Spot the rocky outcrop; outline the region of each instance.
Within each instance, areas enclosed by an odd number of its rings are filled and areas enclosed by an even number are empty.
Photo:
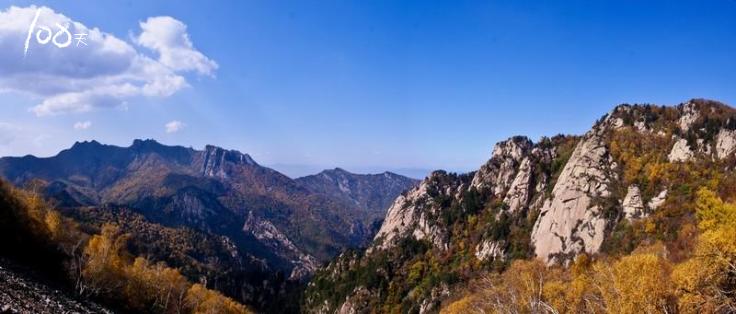
[[[255,161],[248,155],[235,150],[226,150],[222,148],[210,145],[207,145],[203,151],[204,157],[202,169],[202,174],[205,176],[213,176],[225,179],[228,177],[226,165],[229,163],[237,165],[256,165]]]
[[[496,197],[501,198],[508,207],[509,213],[515,213],[522,209],[533,207],[533,203],[541,204],[541,193],[546,187],[549,177],[543,172],[534,171],[542,164],[544,169],[549,166],[556,154],[554,145],[543,145],[539,143],[534,143],[526,137],[516,136],[495,144],[492,156],[475,174],[470,186],[483,193],[489,193]],[[550,141],[548,138],[542,141]]]
[[[439,248],[447,248],[447,231],[438,226],[434,221],[439,213],[446,209],[436,202],[433,193],[442,195],[461,203],[464,193],[472,191],[502,200],[509,215],[517,215],[532,207],[537,208],[542,204],[546,188],[550,179],[548,171],[557,151],[553,140],[544,138],[542,142],[535,144],[525,137],[516,136],[495,145],[491,158],[474,174],[468,183],[456,178],[450,180],[448,175],[441,171],[433,173],[417,187],[398,197],[390,208],[382,225],[375,238],[379,243],[379,249],[391,246],[395,239],[403,235],[410,235],[417,239],[427,239],[432,242]],[[478,256],[490,257],[490,246],[496,246],[491,250],[496,257],[503,256],[503,243],[491,244],[491,241],[478,247]],[[436,183],[442,181],[441,185]]]
[[[510,212],[515,212],[522,207],[527,205],[532,191],[530,191],[532,182],[532,168],[530,158],[526,157],[522,162],[514,179],[511,184],[509,189],[504,198],[504,202],[508,205]]]
[[[601,137],[602,129],[594,129],[587,134],[582,142],[577,145],[570,158],[561,173],[552,191],[551,198],[546,200],[531,235],[536,255],[548,262],[563,261],[581,252],[593,253],[598,251],[603,241],[607,222],[600,214],[601,207],[595,203],[598,199],[611,196],[609,186],[612,179],[615,175],[612,170],[612,163],[606,147]]]
[[[320,265],[316,258],[301,251],[291,240],[269,221],[259,218],[250,212],[246,221],[243,227],[244,232],[249,233],[273,252],[282,256],[291,258],[291,262],[294,266],[290,275],[290,279],[300,279],[313,273],[316,268]]]
[[[439,286],[432,289],[429,297],[424,299],[421,303],[419,309],[419,314],[434,313],[438,311],[441,304],[441,300],[449,296],[450,295],[450,291],[447,285],[443,283]]]
[[[688,160],[692,158],[694,154],[689,145],[686,139],[681,138],[676,141],[671,150],[668,156],[668,160],[671,162],[683,162]]]
[[[498,196],[507,191],[514,181],[518,168],[533,146],[532,141],[525,137],[521,136],[517,136],[498,143],[494,147],[491,159],[477,171],[472,181],[471,185],[480,191],[486,190],[490,190],[494,195]]]
[[[503,244],[497,241],[484,240],[484,241],[477,245],[475,249],[476,250],[474,255],[480,260],[485,260],[492,259],[503,258]]]
[[[345,301],[336,312],[338,314],[351,314],[364,313],[368,308],[367,300],[368,300],[370,293],[366,288],[362,287],[357,287],[351,295],[347,297]]]
[[[666,188],[665,190],[663,190],[649,201],[648,204],[647,204],[650,210],[655,210],[658,208],[665,202],[668,191]]]
[[[681,115],[678,121],[679,128],[683,131],[688,131],[692,125],[700,116],[696,103],[691,101],[681,106]]]
[[[732,156],[736,150],[736,130],[721,129],[716,137],[716,143],[715,148],[716,154],[719,159],[723,159]]]
[[[428,191],[431,187],[431,180],[425,180],[417,187],[398,197],[389,209],[382,225],[375,237],[375,239],[380,241],[379,248],[385,248],[391,246],[399,236],[410,235],[417,239],[427,239],[434,243],[436,247],[443,248],[447,248],[446,238],[444,231],[430,221],[429,214],[437,210],[436,205]],[[435,172],[429,177],[445,175],[443,173]]]
[[[628,188],[627,196],[624,197],[622,205],[624,214],[626,219],[641,218],[644,214],[644,206],[640,190],[637,185],[633,185]]]
[[[374,238],[383,240],[382,245],[387,245],[396,237],[406,232],[409,228],[413,227],[421,214],[415,204],[422,204],[421,200],[428,198],[427,193],[427,182],[422,182],[419,186],[411,190],[405,195],[400,195],[388,210],[386,217],[381,227]]]

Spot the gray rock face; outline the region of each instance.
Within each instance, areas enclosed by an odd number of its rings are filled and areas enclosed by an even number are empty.
[[[576,147],[568,162],[563,169],[552,192],[551,199],[546,200],[532,232],[532,242],[535,247],[535,255],[549,263],[560,261],[579,253],[584,252],[593,253],[598,251],[603,241],[606,224],[606,220],[600,216],[600,206],[594,203],[596,199],[610,196],[609,187],[611,180],[615,175],[612,170],[612,162],[600,134],[601,130],[594,129],[588,133]]]
[[[294,266],[290,275],[290,279],[300,279],[314,272],[320,264],[316,258],[301,251],[289,238],[270,222],[259,218],[251,212],[248,217],[243,227],[243,231],[251,234],[259,241],[274,252],[282,256],[287,256],[291,258],[291,262]]]
[[[492,156],[467,183],[455,178],[451,184],[446,181],[438,188],[430,183],[439,175],[434,173],[417,187],[398,197],[389,209],[385,219],[375,239],[383,239],[378,248],[385,248],[392,245],[396,238],[405,235],[410,235],[417,239],[428,239],[438,248],[447,248],[447,232],[431,220],[443,209],[440,204],[436,204],[428,191],[440,189],[439,193],[456,200],[462,199],[464,193],[474,189],[483,194],[499,198],[507,205],[507,212],[512,215],[530,207],[538,208],[542,204],[546,187],[549,179],[547,174],[535,175],[535,168],[543,164],[548,169],[555,155],[555,146],[533,144],[527,137],[514,137],[496,144]],[[478,246],[479,256],[486,258],[503,256],[503,243],[495,243],[494,254],[488,252],[491,245],[489,241],[485,247]]]
[[[399,196],[388,210],[386,217],[381,227],[375,237],[376,239],[383,238],[383,242],[382,246],[387,246],[396,237],[405,232],[411,227],[413,227],[420,214],[418,209],[414,204],[421,204],[421,200],[428,198],[427,191],[427,182],[422,182],[419,186],[411,190],[408,194]]]
[[[640,189],[635,185],[631,185],[628,189],[626,196],[624,197],[622,205],[625,216],[628,219],[641,218],[644,214],[644,206],[641,195]]]
[[[351,314],[362,313],[366,311],[369,305],[364,301],[368,299],[370,291],[363,287],[357,287],[350,296],[347,297],[345,301],[336,312],[338,314]]]
[[[435,203],[429,191],[439,189],[438,193],[456,200],[461,200],[464,193],[474,189],[482,194],[491,195],[504,201],[508,206],[508,214],[515,214],[535,203],[541,205],[548,178],[545,174],[535,178],[535,169],[541,163],[550,164],[555,154],[555,148],[551,145],[543,147],[532,143],[528,138],[516,136],[496,144],[491,158],[474,174],[469,182],[454,178],[450,184],[446,180],[439,186],[432,186],[431,182],[442,175],[434,173],[417,187],[398,197],[389,209],[382,226],[374,239],[382,239],[379,249],[391,246],[395,239],[403,235],[410,235],[417,239],[428,239],[438,248],[447,248],[447,232],[432,221],[443,208]],[[502,255],[502,245],[496,244],[496,256]]]
[[[499,196],[506,191],[514,181],[517,169],[533,146],[532,141],[525,137],[517,136],[496,144],[493,150],[491,159],[476,172],[471,185],[480,191],[490,189],[494,195]]]
[[[511,213],[517,212],[521,209],[529,207],[536,203],[541,204],[542,199],[540,194],[546,187],[548,177],[535,178],[535,168],[542,164],[550,164],[556,153],[554,147],[542,147],[532,143],[527,137],[516,136],[495,145],[491,159],[475,173],[471,185],[482,193],[489,193],[496,197],[502,198]]]
[[[234,150],[227,150],[211,145],[207,145],[202,153],[204,159],[203,161],[202,174],[206,176],[212,176],[222,178],[224,179],[228,177],[226,166],[228,162],[238,165],[256,165],[255,161],[248,155]]]
[[[663,190],[657,195],[650,200],[647,205],[651,210],[655,210],[662,205],[665,201],[668,190],[666,189],[664,190]]]
[[[700,115],[697,108],[696,104],[692,102],[687,102],[681,109],[681,115],[678,121],[679,128],[683,131],[688,131],[693,123],[698,119]]]
[[[503,258],[503,253],[504,255],[502,244],[496,241],[484,240],[475,248],[476,250],[474,255],[480,260]]]
[[[509,212],[515,212],[523,206],[526,206],[529,202],[532,179],[532,169],[530,160],[527,156],[522,162],[514,179],[511,184],[509,189],[504,198],[504,202],[509,206]]]
[[[671,162],[683,162],[688,160],[692,158],[694,154],[690,148],[686,139],[679,138],[675,143],[671,151],[668,156],[668,160]]]
[[[405,195],[400,195],[395,201],[389,209],[385,219],[375,238],[384,240],[379,247],[384,248],[392,246],[397,238],[404,235],[409,234],[417,239],[428,239],[435,244],[436,247],[443,248],[447,247],[445,236],[443,231],[428,221],[428,214],[437,210],[436,206],[428,192],[430,183],[426,180],[417,187],[411,190]]]
[[[721,129],[716,137],[716,146],[715,148],[717,157],[720,159],[723,159],[733,155],[736,150],[736,130]]]

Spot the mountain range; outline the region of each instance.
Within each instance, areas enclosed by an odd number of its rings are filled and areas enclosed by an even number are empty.
[[[256,303],[265,303],[279,293],[278,288],[264,296],[258,287],[264,279],[276,288],[288,282],[307,279],[319,266],[343,250],[366,245],[376,231],[391,201],[403,191],[415,185],[418,181],[388,172],[374,175],[353,174],[341,169],[327,170],[315,175],[294,180],[274,170],[260,165],[247,154],[212,146],[199,150],[177,146],[165,146],[153,140],[136,140],[128,147],[105,145],[95,141],[78,142],[52,157],[40,158],[32,156],[0,158],[0,175],[15,185],[37,189],[54,201],[65,214],[91,226],[111,221],[126,227],[139,239],[138,251],[183,268],[188,276],[211,281],[218,288]],[[182,250],[170,242],[184,242],[191,248]],[[200,252],[203,244],[213,256]]]

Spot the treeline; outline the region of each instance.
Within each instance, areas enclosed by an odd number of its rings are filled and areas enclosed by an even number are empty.
[[[61,215],[30,186],[28,190],[11,187],[7,182],[0,181],[0,238],[0,254],[37,268],[56,280],[63,281],[81,297],[94,299],[113,308],[140,313],[249,313],[246,307],[219,293],[198,284],[192,284],[177,270],[160,263],[153,263],[144,258],[133,256],[127,249],[128,235],[112,224],[105,224],[97,235],[82,231],[76,222]]]
[[[594,260],[586,255],[579,256],[571,267],[548,267],[538,260],[518,260],[502,273],[490,275],[476,282],[466,295],[445,308],[444,313],[732,313],[736,312],[736,203],[723,202],[717,194],[706,188],[698,190],[696,202],[697,229],[682,232],[698,232],[692,254],[681,262],[672,262],[664,245],[657,243],[641,246],[630,254],[619,258],[603,258]]]

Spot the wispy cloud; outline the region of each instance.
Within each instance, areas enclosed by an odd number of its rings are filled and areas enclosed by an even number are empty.
[[[140,24],[141,32],[133,38],[135,46],[97,28],[89,28],[82,23],[44,6],[12,7],[0,12],[0,92],[15,92],[41,98],[40,102],[30,110],[39,116],[75,112],[83,112],[98,108],[119,106],[134,98],[167,97],[188,86],[184,73],[191,72],[212,76],[218,65],[193,47],[184,23],[168,16],[150,18]],[[86,33],[85,45],[77,46],[73,44],[65,48],[60,48],[51,43],[39,44],[33,32],[27,53],[23,44],[28,36],[29,27],[38,12],[37,24],[49,26],[56,32],[56,25],[66,25],[71,34]],[[158,57],[151,57],[138,49],[143,46],[157,53]]]
[[[165,124],[165,129],[166,133],[174,133],[179,131],[186,126],[183,122],[177,120],[173,120]]]
[[[73,127],[77,130],[85,130],[91,127],[91,121],[82,121],[74,123]]]

